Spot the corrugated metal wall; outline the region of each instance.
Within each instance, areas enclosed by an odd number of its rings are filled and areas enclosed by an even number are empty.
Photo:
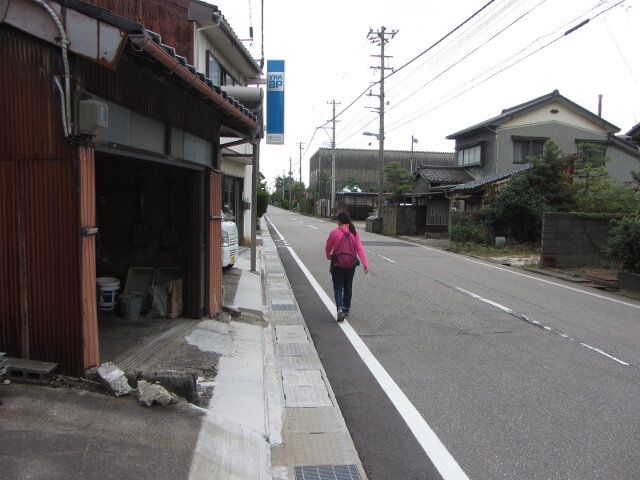
[[[116,14],[143,24],[145,28],[161,35],[163,43],[174,47],[179,55],[186,57],[189,63],[193,65],[193,27],[187,20],[187,13],[190,0],[86,0],[93,4],[110,10]]]
[[[2,206],[0,210],[0,258],[2,265],[0,280],[0,350],[22,357],[59,363],[62,372],[76,374],[82,368],[79,287],[77,170],[73,161],[72,149],[62,135],[60,104],[52,79],[62,71],[59,49],[29,38],[17,31],[0,28],[0,54],[4,60],[0,64],[0,114],[4,120],[0,135],[0,191]]]
[[[62,61],[59,48],[34,39],[16,30],[11,30],[4,27],[0,28],[0,51],[2,58],[0,65],[0,94],[3,123],[0,133],[0,159],[16,159],[31,158],[36,151],[38,158],[65,158],[70,156],[70,147],[64,138],[62,130],[59,95],[52,80],[54,75],[59,75],[63,72]]]
[[[76,179],[76,169],[69,159],[24,160],[0,160],[0,177],[2,181],[2,211],[0,223],[3,227],[1,292],[0,317],[1,331],[0,350],[19,357],[58,362],[64,373],[78,373],[81,368],[81,329],[78,297],[80,289],[79,278],[78,237]]]
[[[209,286],[208,299],[209,297],[208,314],[213,317],[222,308],[222,288],[221,229],[221,173],[217,171],[211,171],[209,182],[209,257]]]
[[[21,312],[23,299],[20,288],[20,269],[21,261],[25,258],[19,233],[21,229],[17,205],[19,205],[20,191],[16,187],[19,183],[19,163],[11,162],[1,158],[0,163],[0,306],[0,349],[11,356],[18,355],[23,348],[21,332],[23,330]]]

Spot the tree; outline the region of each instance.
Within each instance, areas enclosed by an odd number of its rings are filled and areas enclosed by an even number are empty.
[[[497,235],[508,237],[520,242],[538,243],[540,240],[543,214],[547,211],[566,211],[572,207],[574,203],[573,191],[568,181],[566,156],[561,152],[553,140],[548,140],[543,147],[543,152],[540,157],[532,159],[533,167],[514,176],[505,184],[500,187],[493,197],[488,198],[488,204],[481,212],[487,226]]]
[[[580,156],[575,166],[575,184],[577,211],[589,213],[599,213],[632,214],[638,209],[638,203],[633,188],[621,184],[611,177],[605,165],[610,159],[604,156],[606,146],[597,144],[583,143],[578,145],[580,152]]]
[[[605,156],[606,146],[600,144],[588,143],[578,143],[578,149],[580,154],[575,163],[574,184],[578,195],[588,195],[591,189],[594,188],[594,184],[599,180],[608,178],[609,174],[606,168],[605,164],[611,160]]]
[[[384,172],[386,175],[387,183],[390,183],[390,193],[387,200],[391,203],[398,203],[401,201],[403,192],[412,188],[414,182],[414,178],[409,171],[401,167],[400,162],[391,162],[384,166]]]

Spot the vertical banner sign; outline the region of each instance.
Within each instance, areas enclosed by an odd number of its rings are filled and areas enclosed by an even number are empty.
[[[284,60],[267,60],[267,75],[268,79],[267,92],[267,125],[266,144],[284,144],[284,95],[285,91],[284,82],[285,75],[284,70]]]

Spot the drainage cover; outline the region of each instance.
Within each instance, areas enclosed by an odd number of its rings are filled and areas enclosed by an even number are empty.
[[[323,465],[319,466],[295,466],[295,476],[296,480],[361,480],[357,467],[354,465]]]
[[[280,304],[272,303],[272,310],[287,311],[292,311],[297,309],[297,305],[295,304]]]

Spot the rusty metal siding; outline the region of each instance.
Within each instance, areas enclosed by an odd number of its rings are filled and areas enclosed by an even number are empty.
[[[0,135],[0,161],[1,207],[0,212],[2,273],[0,277],[0,350],[16,356],[59,363],[61,372],[76,375],[82,369],[79,289],[77,170],[73,161],[73,150],[62,134],[60,100],[51,78],[62,73],[60,50],[16,31],[0,27],[0,54],[4,60],[0,64],[0,114],[4,120]]]
[[[0,105],[3,122],[3,127],[0,131],[0,161],[4,159],[41,158],[65,158],[70,156],[70,147],[63,135],[61,116],[60,98],[53,81],[54,76],[63,74],[63,69],[60,49],[15,30],[0,27],[0,54],[2,58],[0,65]]]
[[[221,200],[222,196],[221,191],[221,173],[217,171],[211,171],[209,183],[209,259],[209,290],[208,295],[209,301],[207,313],[211,316],[215,316],[217,312],[221,310],[222,306],[222,267],[221,250],[222,246],[221,239]]]
[[[76,168],[69,159],[47,160],[0,161],[0,176],[3,180],[2,215],[3,234],[2,251],[3,264],[10,266],[0,278],[0,290],[2,294],[0,328],[3,334],[0,340],[0,350],[16,356],[59,363],[61,372],[77,375],[81,370],[81,332],[79,304],[78,225],[77,221]]]
[[[20,350],[21,310],[21,299],[19,285],[20,260],[21,260],[19,236],[10,232],[19,232],[19,219],[16,206],[19,202],[19,192],[16,187],[19,183],[19,171],[17,162],[0,161],[0,301],[0,350],[11,356],[17,356]]]
[[[136,1],[126,0],[87,0],[93,4],[108,9],[118,15],[143,24],[145,28],[161,35],[163,43],[176,49],[176,53],[187,58],[189,64],[193,64],[194,60],[193,29],[192,23],[188,21],[188,7],[191,0],[140,0]]]

